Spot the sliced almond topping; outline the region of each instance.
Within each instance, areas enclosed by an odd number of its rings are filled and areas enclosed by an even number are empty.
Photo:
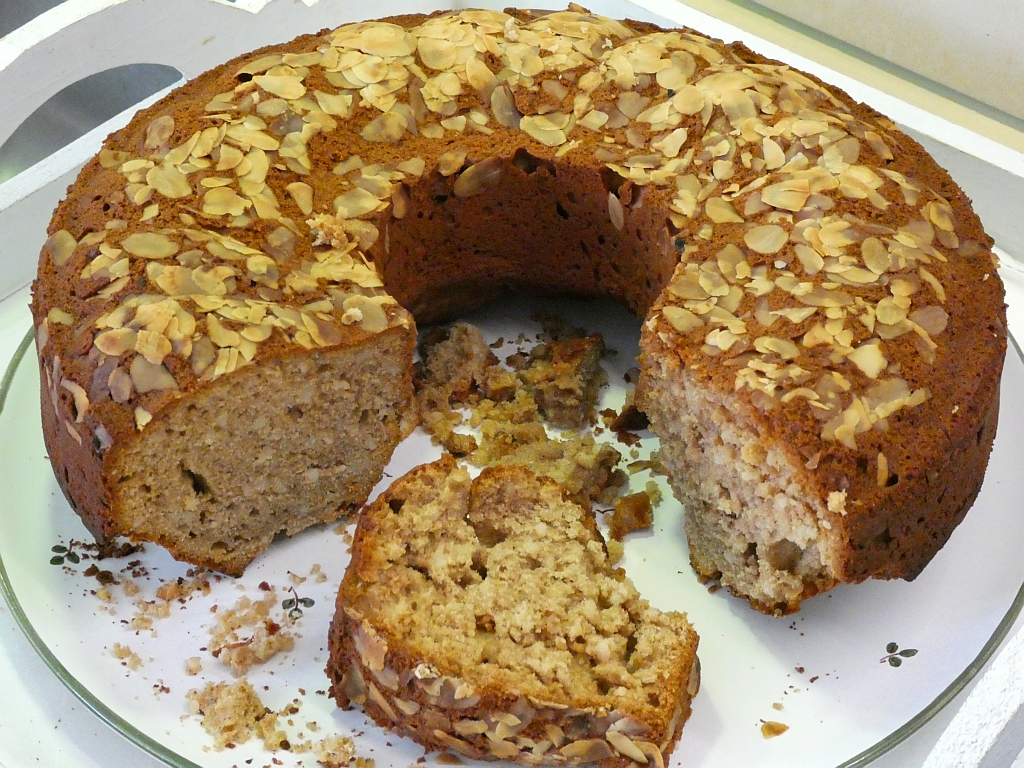
[[[802,210],[810,195],[810,184],[808,180],[803,178],[797,178],[768,185],[761,190],[761,198],[763,202],[773,207],[796,212]]]
[[[408,119],[402,113],[392,110],[379,115],[368,123],[361,131],[361,135],[366,141],[392,143],[399,141],[404,135],[408,127]]]
[[[608,207],[609,217],[613,225],[618,231],[622,231],[625,226],[625,216],[622,204],[618,197],[613,193],[609,191],[608,198]]]
[[[458,148],[447,151],[438,157],[438,171],[441,175],[446,177],[451,176],[460,171],[465,162],[468,152],[466,148]]]
[[[460,174],[454,185],[453,190],[457,197],[469,197],[480,193],[498,181],[502,174],[503,168],[503,160],[499,157],[491,157],[472,165]]]
[[[144,146],[148,149],[153,149],[158,148],[165,144],[170,138],[174,132],[175,124],[174,118],[169,115],[163,115],[152,121],[147,128],[144,142]]]
[[[171,257],[179,251],[179,245],[166,235],[152,232],[142,232],[130,235],[121,242],[122,248],[130,254],[144,258],[153,259],[163,259]]]
[[[712,197],[705,202],[705,212],[710,219],[715,223],[742,223],[745,219],[736,211],[731,202],[719,197]]]
[[[287,75],[258,75],[252,78],[257,86],[270,93],[284,99],[293,100],[301,98],[306,92],[306,87],[299,77]]]
[[[927,333],[932,336],[940,334],[944,331],[948,323],[949,315],[942,307],[932,305],[915,311],[909,315],[909,320],[917,325]]]
[[[155,364],[148,361],[143,356],[138,356],[133,359],[130,368],[130,376],[135,390],[141,394],[152,391],[170,391],[177,390],[178,386],[172,374],[161,364]]]
[[[668,305],[662,308],[662,314],[675,330],[683,334],[687,334],[696,329],[703,327],[703,320],[695,314],[684,308],[672,305]]]
[[[241,197],[232,189],[227,187],[210,189],[203,197],[203,213],[213,216],[240,216],[252,206],[252,202]]]
[[[193,192],[186,175],[173,166],[155,166],[146,173],[146,183],[161,195],[173,199],[187,197]]]
[[[294,182],[286,185],[286,190],[291,196],[303,214],[308,216],[312,213],[313,207],[313,188],[309,185],[303,182]]]
[[[847,357],[852,362],[870,379],[876,379],[881,372],[886,368],[888,362],[882,353],[878,342],[872,341],[861,345],[853,350]]]
[[[778,225],[770,224],[752,227],[744,232],[744,242],[753,251],[763,254],[773,254],[778,252],[785,246],[789,237],[787,231]]]
[[[49,236],[44,247],[48,253],[51,261],[57,267],[62,267],[71,257],[77,245],[76,239],[66,230],[62,229]]]
[[[334,202],[335,212],[343,218],[356,218],[378,210],[383,205],[377,197],[362,188],[357,187],[338,196]]]

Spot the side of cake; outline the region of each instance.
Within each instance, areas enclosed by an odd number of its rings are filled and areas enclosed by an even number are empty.
[[[569,499],[563,488],[520,467],[488,468],[474,480],[449,456],[404,475],[362,513],[331,630],[328,673],[338,705],[361,704],[375,721],[428,747],[479,759],[502,759],[526,765],[663,765],[690,713],[690,701],[698,686],[697,637],[682,614],[658,612],[643,601],[621,571],[611,567],[592,513]]]

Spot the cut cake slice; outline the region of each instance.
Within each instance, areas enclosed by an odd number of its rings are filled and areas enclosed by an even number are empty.
[[[679,737],[699,684],[698,637],[683,614],[657,611],[641,598],[622,570],[612,567],[592,513],[569,499],[560,485],[518,466],[487,468],[475,480],[449,456],[405,474],[361,514],[330,634],[329,674],[332,694],[343,709],[358,703],[379,724],[434,750],[449,750],[474,759],[502,759],[526,765],[663,765]]]

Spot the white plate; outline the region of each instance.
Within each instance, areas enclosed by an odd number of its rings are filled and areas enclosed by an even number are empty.
[[[708,768],[863,766],[920,728],[974,676],[1011,626],[1024,600],[1024,564],[1018,545],[1024,538],[1024,517],[1018,513],[1024,482],[1016,456],[1024,438],[1024,404],[1014,396],[1024,388],[1024,364],[1013,346],[1004,371],[1001,421],[987,479],[971,513],[923,574],[914,582],[874,582],[839,589],[806,602],[799,615],[778,619],[762,616],[723,591],[712,594],[697,581],[688,564],[680,507],[669,495],[656,510],[655,531],[627,536],[624,567],[645,596],[659,608],[686,611],[701,637],[703,684],[671,765]],[[357,712],[339,712],[325,694],[326,635],[337,587],[348,559],[346,539],[327,526],[278,542],[239,579],[219,579],[208,596],[193,597],[154,624],[154,632],[131,630],[134,600],[114,585],[112,602],[102,602],[93,593],[100,585],[82,573],[93,560],[52,565],[52,547],[90,538],[62,496],[45,455],[38,419],[39,385],[35,359],[25,343],[0,386],[0,587],[21,627],[51,669],[89,707],[124,736],[171,765],[220,767],[270,764],[272,756],[252,742],[217,753],[195,717],[187,717],[186,691],[232,676],[205,650],[215,617],[210,607],[231,608],[242,594],[258,599],[265,581],[285,600],[291,573],[309,578],[312,564],[319,563],[329,580],[318,584],[312,577],[296,587],[297,595],[314,599],[293,628],[299,636],[295,650],[253,670],[248,677],[266,705],[277,711],[296,698],[302,703],[286,728],[293,744],[334,732],[356,735],[357,755],[374,758],[379,766],[410,766],[424,753],[414,744],[383,732]],[[611,383],[604,393],[610,406],[622,403],[624,371],[634,365],[639,324],[620,308],[601,302],[558,302],[561,315],[590,330],[600,330],[617,355],[605,361]],[[187,568],[153,545],[141,554],[99,564],[119,576],[129,561],[140,560],[149,576],[133,579],[148,600],[162,582],[184,575]],[[490,336],[514,340],[521,331],[536,334],[529,304],[517,301],[500,303],[471,317]],[[400,446],[387,473],[393,477],[440,454],[418,432]],[[133,650],[143,662],[134,672],[113,655],[115,643]],[[283,765],[315,765],[312,754],[274,753]],[[761,735],[762,721],[783,722],[790,730],[770,740]],[[193,678],[185,675],[185,659],[200,655],[203,671]],[[917,650],[895,666],[885,661],[894,642],[900,651]],[[657,443],[651,437],[639,447],[644,458]],[[650,477],[642,472],[634,478],[641,487]],[[425,765],[437,765],[436,754],[428,754]]]

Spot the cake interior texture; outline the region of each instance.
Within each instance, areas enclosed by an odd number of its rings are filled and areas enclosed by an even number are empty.
[[[279,534],[291,535],[311,525],[334,520],[347,511],[356,512],[382,474],[397,443],[410,431],[411,389],[405,372],[410,352],[405,334],[391,333],[353,347],[336,347],[305,355],[285,355],[273,364],[240,370],[229,386],[214,386],[160,414],[159,420],[117,454],[109,469],[116,500],[113,511],[124,531],[135,538],[163,543],[179,558],[237,574]]]
[[[380,723],[436,747],[448,747],[471,757],[517,758],[520,753],[553,754],[575,742],[588,742],[584,747],[571,747],[560,757],[619,760],[608,747],[606,730],[620,731],[635,743],[654,745],[666,755],[688,715],[697,683],[696,635],[683,614],[659,612],[642,599],[621,570],[611,567],[592,513],[571,500],[560,486],[521,467],[487,468],[474,480],[448,456],[432,464],[421,466],[394,483],[359,519],[351,563],[341,589],[331,639],[332,692],[343,707],[357,701]],[[455,702],[444,699],[442,680],[453,680]],[[506,712],[514,715],[499,738],[494,730]],[[454,735],[439,740],[438,730]]]

